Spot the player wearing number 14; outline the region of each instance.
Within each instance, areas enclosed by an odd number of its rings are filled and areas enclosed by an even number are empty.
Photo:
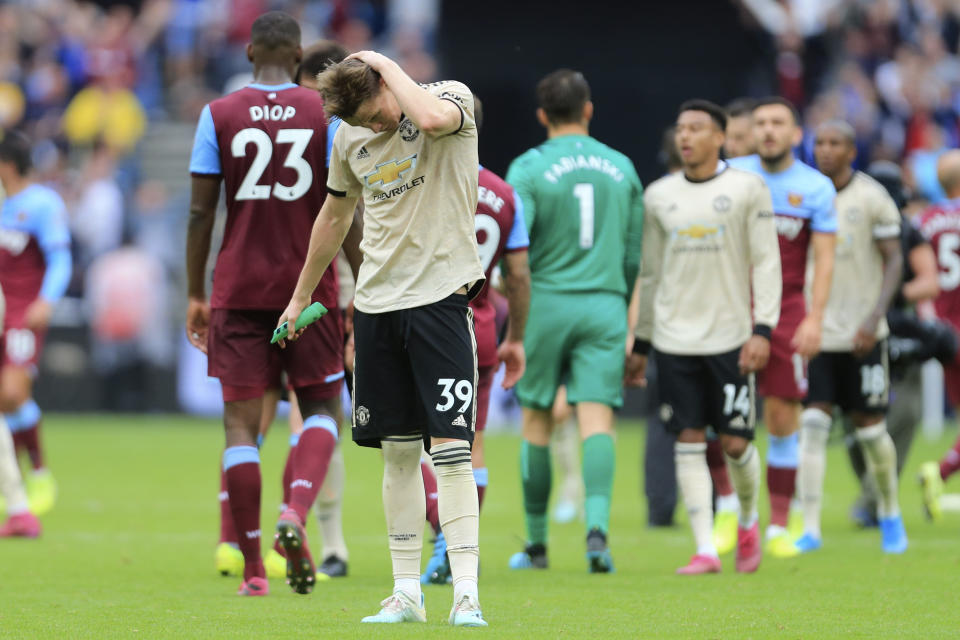
[[[528,538],[526,549],[510,559],[511,568],[546,567],[546,511],[551,481],[549,441],[553,425],[551,411],[559,385],[566,383],[568,401],[575,406],[582,439],[588,562],[590,572],[610,572],[613,568],[607,542],[614,461],[613,410],[621,405],[622,378],[627,332],[627,306],[638,273],[643,219],[642,185],[629,158],[587,135],[593,111],[589,86],[581,73],[561,68],[542,79],[537,86],[538,119],[547,131],[547,141],[514,160],[506,177],[521,198],[530,241],[531,303],[524,343],[528,369],[516,388],[523,410],[522,477]]]

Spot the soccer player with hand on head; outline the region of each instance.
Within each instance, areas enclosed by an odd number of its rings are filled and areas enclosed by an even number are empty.
[[[676,475],[696,541],[696,554],[677,574],[690,575],[720,572],[721,565],[712,537],[711,483],[706,458],[706,425],[711,425],[718,434],[740,504],[736,564],[737,572],[756,572],[761,560],[757,507],[760,481],[759,454],[753,444],[755,420],[755,374],[768,363],[772,330],[778,323],[781,287],[779,255],[770,193],[757,176],[731,167],[718,157],[724,140],[725,114],[719,106],[703,100],[692,100],[680,105],[675,134],[684,164],[683,171],[664,177],[648,187],[644,200],[646,209],[640,291],[641,297],[633,351],[627,362],[626,383],[643,384],[650,346],[656,350],[661,418],[677,436],[675,447]]]
[[[28,137],[11,129],[0,140],[0,183],[7,195],[0,211],[0,284],[6,297],[6,314],[0,339],[2,366],[0,370],[0,410],[4,415],[17,450],[26,450],[33,470],[25,480],[32,512],[40,516],[54,507],[56,486],[52,475],[45,465],[39,430],[42,413],[32,396],[34,378],[54,306],[64,294],[71,279],[72,264],[66,208],[60,196],[53,190],[32,180],[31,144]]]
[[[395,586],[377,614],[363,618],[368,623],[425,622],[426,614],[420,583],[420,560],[426,512],[419,454],[425,443],[438,473],[439,521],[447,543],[455,598],[449,619],[454,626],[486,626],[478,601],[479,506],[471,459],[477,401],[477,354],[470,300],[483,286],[484,274],[478,253],[475,226],[478,192],[478,154],[473,95],[464,84],[452,80],[419,86],[392,59],[366,50],[324,70],[317,79],[326,114],[342,119],[332,148],[326,198],[313,226],[308,253],[296,288],[279,322],[290,321],[289,339],[298,338],[291,325],[310,301],[310,294],[345,237],[360,197],[364,201],[363,256],[355,295],[354,441],[361,445],[382,448],[384,464],[383,497]]]
[[[606,574],[614,569],[608,545],[610,506],[615,463],[614,410],[622,405],[623,368],[628,330],[628,305],[639,267],[643,216],[642,185],[629,158],[588,135],[593,111],[589,84],[581,73],[563,68],[547,75],[537,84],[537,119],[546,130],[547,141],[521,155],[511,165],[506,178],[521,197],[530,240],[531,302],[525,342],[528,370],[517,386],[517,397],[523,409],[521,459],[524,506],[528,537],[524,550],[513,555],[509,564],[514,569],[547,568],[547,508],[551,487],[550,437],[554,427],[552,411],[559,386],[566,383],[567,401],[575,406],[582,444],[588,571]]]
[[[200,116],[190,163],[192,187],[187,243],[188,302],[186,329],[191,344],[208,354],[210,375],[220,379],[223,392],[226,447],[222,458],[226,489],[245,568],[239,595],[266,595],[269,589],[260,552],[260,503],[261,481],[257,441],[265,393],[285,371],[306,419],[295,452],[288,509],[281,516],[276,528],[287,557],[287,581],[297,593],[309,593],[315,581],[315,568],[307,546],[303,521],[322,484],[337,441],[341,414],[340,397],[343,375],[343,327],[339,313],[326,314],[298,346],[285,352],[268,341],[297,281],[298,263],[307,256],[307,237],[325,193],[327,121],[323,113],[323,101],[316,92],[296,85],[293,79],[302,56],[299,26],[290,15],[271,11],[254,20],[247,54],[254,67],[254,83],[206,106]],[[221,181],[225,183],[227,218],[223,243],[217,259],[211,299],[206,298],[205,272]],[[337,306],[337,285],[335,269],[323,270],[305,296],[333,310]]]
[[[903,261],[900,239],[900,212],[881,184],[851,166],[857,154],[854,128],[844,121],[830,121],[819,126],[815,133],[814,153],[817,165],[837,189],[837,243],[831,290],[824,314],[821,351],[808,363],[810,384],[803,414],[804,435],[799,472],[800,493],[803,501],[804,533],[795,546],[803,553],[821,548],[820,518],[827,445],[834,407],[839,406],[851,421],[878,493],[878,515],[884,552],[901,554],[908,546],[899,507],[896,448],[886,428],[886,414],[889,398],[889,358],[886,339],[890,333],[885,316],[898,290],[902,276]]]
[[[778,558],[792,557],[798,554],[787,526],[791,516],[791,503],[797,483],[798,443],[802,402],[808,391],[807,362],[819,351],[824,311],[829,295],[833,267],[836,223],[834,203],[836,191],[831,181],[816,170],[795,158],[793,149],[803,138],[799,115],[794,105],[782,98],[772,97],[758,101],[753,110],[753,131],[757,154],[728,160],[731,166],[751,171],[762,177],[771,193],[779,241],[783,282],[780,319],[772,334],[770,361],[758,377],[758,393],[764,397],[763,420],[769,434],[767,457],[767,485],[770,498],[771,520],[766,532],[767,549],[771,556]],[[807,276],[808,254],[812,248],[813,275]],[[812,291],[809,305],[804,296],[805,285]]]
[[[487,283],[470,303],[474,316],[478,358],[478,394],[476,426],[472,451],[473,470],[478,492],[478,504],[481,509],[488,484],[488,474],[484,454],[483,440],[494,377],[502,361],[506,364],[504,388],[511,388],[522,375],[525,365],[523,339],[530,299],[530,276],[527,255],[528,239],[521,200],[512,187],[491,171],[481,165],[479,169],[478,198],[475,223],[479,252]],[[427,516],[437,536],[434,546],[434,552],[421,577],[421,583],[444,584],[450,576],[444,535],[440,529],[436,479],[429,464],[422,462],[427,505]],[[494,267],[502,265],[503,284],[508,303],[507,333],[501,345],[497,344],[496,311],[488,293]],[[478,133],[482,128],[483,115],[480,98],[474,97],[474,116]]]

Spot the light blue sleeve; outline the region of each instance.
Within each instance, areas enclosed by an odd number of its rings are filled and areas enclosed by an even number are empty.
[[[811,218],[811,228],[814,232],[829,233],[836,233],[837,229],[836,209],[835,207],[836,191],[833,185],[829,180],[825,180],[818,185]]]
[[[327,169],[329,168],[335,136],[341,123],[340,118],[333,116],[328,123],[327,132],[327,140],[325,161]]]
[[[514,208],[515,211],[513,224],[505,245],[505,249],[509,251],[529,248],[529,238],[524,215],[524,208],[523,201],[515,189],[513,190]]]
[[[201,113],[196,130],[190,163],[190,173],[194,174],[220,175],[222,171],[218,144],[210,107],[206,104]]]
[[[40,296],[53,304],[62,297],[68,286],[72,275],[72,259],[70,249],[70,236],[65,205],[58,195],[51,192],[36,203],[37,207],[34,220],[36,225],[34,230],[43,253],[46,266],[40,292]]]

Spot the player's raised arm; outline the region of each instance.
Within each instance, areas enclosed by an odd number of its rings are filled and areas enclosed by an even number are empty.
[[[348,59],[357,59],[367,64],[380,75],[384,83],[393,93],[403,113],[415,123],[419,129],[428,135],[437,137],[456,132],[463,126],[465,118],[464,105],[455,103],[454,99],[462,100],[462,95],[449,100],[435,96],[423,88],[406,74],[397,63],[382,54],[372,51],[361,51],[351,55]]]
[[[311,297],[325,271],[341,246],[353,221],[357,201],[356,197],[342,197],[328,194],[312,228],[307,255],[294,292],[286,309],[278,321],[278,326],[284,322],[288,322],[288,339],[295,339],[294,328],[295,322],[300,313],[310,304]],[[280,341],[281,347],[285,346],[284,341]]]

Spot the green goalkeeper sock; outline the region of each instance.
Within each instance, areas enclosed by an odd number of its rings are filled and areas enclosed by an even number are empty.
[[[587,532],[598,527],[605,535],[609,529],[610,506],[614,474],[615,460],[614,442],[611,434],[596,434],[583,441],[583,460],[582,464],[585,493],[585,515]]]
[[[547,524],[546,515],[551,486],[551,460],[548,446],[540,446],[534,445],[525,440],[521,444],[521,472],[528,539],[529,544],[546,544],[547,538]]]

